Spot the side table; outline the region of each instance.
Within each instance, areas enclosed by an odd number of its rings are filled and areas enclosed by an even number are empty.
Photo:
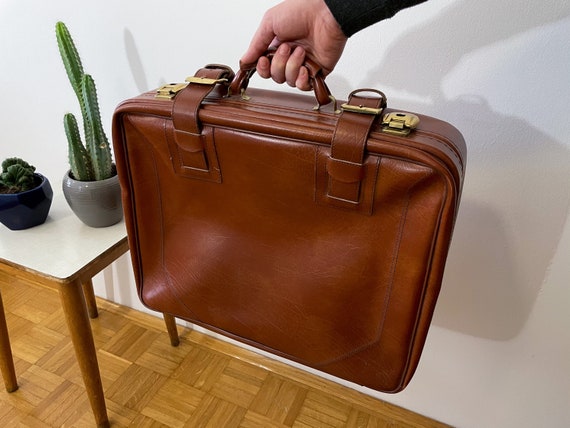
[[[108,427],[109,423],[93,337],[89,319],[97,316],[97,308],[91,279],[128,250],[128,243],[124,222],[105,228],[92,228],[85,225],[72,213],[61,193],[56,192],[48,218],[43,225],[20,231],[12,231],[4,227],[0,227],[0,272],[25,280],[55,288],[59,291],[60,298],[77,359],[96,422],[98,427]],[[8,362],[2,361],[0,366],[9,366]]]

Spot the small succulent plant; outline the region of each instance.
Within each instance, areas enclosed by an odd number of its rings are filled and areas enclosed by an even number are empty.
[[[111,147],[103,128],[99,109],[96,89],[94,81],[91,75],[85,74],[80,57],[74,42],[64,22],[57,22],[56,27],[56,36],[59,49],[68,78],[79,102],[83,121],[85,144],[83,144],[77,121],[72,113],[64,114],[64,126],[68,142],[69,162],[73,178],[80,181],[98,181],[112,177],[115,173],[112,162]]]
[[[2,163],[2,171],[0,175],[0,193],[9,194],[19,193],[30,190],[37,187],[38,183],[35,173],[36,168],[20,158],[13,157],[5,159]]]

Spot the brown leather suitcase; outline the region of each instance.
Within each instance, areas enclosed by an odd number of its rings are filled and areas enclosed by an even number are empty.
[[[308,63],[313,79],[314,95],[247,88],[254,65],[243,67],[236,75],[226,66],[211,65],[202,69],[185,84],[173,84],[122,102],[113,117],[114,150],[122,188],[126,222],[138,293],[146,307],[184,319],[253,346],[369,388],[396,393],[408,384],[418,364],[439,292],[463,183],[466,148],[461,134],[449,124],[428,116],[390,110],[382,92],[368,89],[352,92],[347,103],[337,103],[330,95],[317,66]]]

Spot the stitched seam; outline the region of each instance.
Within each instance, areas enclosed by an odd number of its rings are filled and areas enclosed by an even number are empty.
[[[391,293],[393,287],[396,268],[398,259],[399,249],[402,241],[402,237],[409,207],[410,200],[409,193],[402,211],[402,216],[400,222],[397,239],[394,247],[395,257],[393,258],[390,270],[390,279],[385,293],[382,317],[375,338],[368,343],[336,358],[315,364],[315,368],[326,366],[339,361],[347,359],[359,353],[376,345],[381,338],[386,317],[386,310],[389,304]]]

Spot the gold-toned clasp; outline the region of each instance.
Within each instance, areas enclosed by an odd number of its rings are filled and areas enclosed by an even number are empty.
[[[329,98],[333,105],[333,111],[335,114],[339,114],[341,112],[337,107],[337,102],[336,98],[332,95],[329,95]],[[320,109],[322,105],[321,104],[317,104],[317,105],[313,107],[313,111],[320,111]]]
[[[227,83],[229,79],[225,78],[220,78],[216,79],[204,77],[200,77],[192,76],[194,77],[189,77],[184,80],[189,83],[208,85],[213,85],[221,83]]]
[[[341,105],[341,107],[342,111],[346,111],[355,113],[373,115],[379,115],[383,112],[383,108],[376,108],[368,107],[360,105],[353,105],[345,103]]]
[[[157,89],[156,94],[154,98],[172,100],[176,95],[176,94],[187,86],[187,83],[168,83]]]
[[[351,92],[348,97],[349,102],[341,105],[342,112],[344,111],[361,114],[380,116],[387,104],[387,97],[383,92],[376,89],[365,88],[363,89],[358,89]],[[357,94],[361,98],[368,98],[375,101],[370,103],[373,105],[378,105],[378,107],[370,107],[355,103],[355,99]],[[361,95],[359,94],[366,94],[373,95],[373,97]],[[350,103],[354,102],[354,104]]]
[[[394,135],[402,136],[406,136],[414,129],[416,129],[420,121],[420,119],[415,115],[411,113],[401,112],[392,112],[386,114],[383,118],[382,123],[383,127],[382,132]]]
[[[243,87],[240,91],[240,95],[241,99],[245,101],[248,101],[252,98],[246,94],[246,89],[244,88]]]

